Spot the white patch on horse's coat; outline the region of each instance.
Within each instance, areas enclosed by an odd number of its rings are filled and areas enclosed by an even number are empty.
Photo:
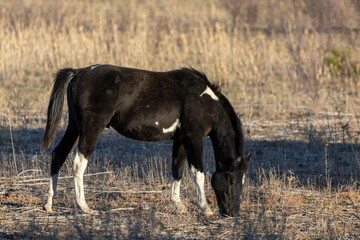
[[[171,195],[171,200],[175,202],[176,203],[180,203],[180,182],[181,180],[177,181],[179,180],[174,180],[172,184]]]
[[[204,215],[212,215],[213,213],[209,207],[206,200],[205,191],[204,189],[205,177],[204,173],[198,170],[192,165],[191,166],[191,171],[193,175],[194,179],[195,182],[197,186],[196,190],[197,194],[198,203]]]
[[[53,211],[52,210],[53,200],[53,198],[56,194],[57,184],[58,178],[58,174],[54,174],[54,175],[50,177],[49,184],[48,194],[47,198],[47,202],[44,206],[44,209],[49,212]]]
[[[179,119],[177,118],[175,122],[168,128],[163,128],[163,133],[167,133],[174,132],[178,127],[179,129],[181,125]]]
[[[173,202],[174,202],[177,209],[180,213],[182,213],[186,212],[186,210],[185,206],[181,203],[180,194],[180,184],[181,180],[174,180],[172,184],[171,192],[170,193],[170,197]]]
[[[209,95],[212,99],[218,101],[219,99],[213,91],[208,85],[205,90],[203,90],[205,91],[201,93],[200,96],[201,97],[205,94]]]
[[[242,185],[246,184],[245,183],[245,179],[246,179],[245,173],[242,178]]]
[[[87,166],[88,161],[84,156],[83,154],[77,151],[76,150],[76,155],[74,160],[73,163],[73,175],[75,184],[76,202],[80,209],[85,212],[90,213],[91,211],[87,204],[85,200],[83,182],[83,175]]]
[[[155,125],[157,125],[158,127],[159,123],[158,120],[157,122],[156,120]]]
[[[92,66],[91,65],[91,70],[93,70],[98,67],[102,65],[101,64],[97,64]]]

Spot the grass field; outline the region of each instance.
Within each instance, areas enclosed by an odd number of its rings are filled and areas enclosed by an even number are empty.
[[[5,0],[0,3],[0,239],[51,238],[111,239],[116,238],[147,239],[151,238],[190,239],[356,239],[360,238],[360,98],[359,94],[360,66],[360,38],[359,21],[360,5],[357,0],[334,1],[288,0],[270,1],[202,0],[164,1],[121,0],[87,1]],[[195,184],[187,171],[181,194],[188,209],[186,213],[178,214],[169,199],[171,176],[171,142],[152,143],[129,140],[110,130],[104,132],[91,158],[84,178],[86,195],[90,207],[100,211],[97,215],[82,214],[75,207],[71,155],[61,171],[54,212],[49,214],[41,210],[46,196],[51,151],[40,153],[40,144],[45,124],[46,110],[54,73],[63,67],[81,67],[97,63],[105,63],[160,71],[190,66],[205,72],[211,80],[222,83],[222,91],[230,100],[242,119],[246,136],[246,150],[252,152],[253,158],[249,171],[249,179],[244,190],[240,216],[235,218],[223,218],[217,215],[207,218],[201,216],[196,205]],[[205,140],[206,191],[211,209],[217,210],[215,197],[209,183],[214,164],[210,141]],[[62,125],[66,124],[66,113]]]

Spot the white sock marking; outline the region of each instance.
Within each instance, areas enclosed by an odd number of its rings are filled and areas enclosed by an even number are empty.
[[[245,173],[242,178],[242,185],[246,184],[245,183],[245,179],[246,179]]]
[[[178,118],[177,118],[175,122],[168,128],[163,128],[163,133],[168,133],[173,132],[178,128],[180,128],[180,122]]]
[[[202,95],[207,94],[214,100],[218,101],[219,99],[216,95],[211,89],[209,86],[207,86],[203,93],[200,94],[200,97],[202,97]]]
[[[206,199],[204,187],[205,178],[204,173],[203,173],[199,171],[193,166],[191,166],[191,171],[193,175],[195,182],[197,186],[197,193],[198,203],[203,212],[211,211],[209,207],[208,206]]]
[[[47,211],[50,211],[52,209],[53,203],[53,199],[56,194],[57,189],[58,175],[59,174],[54,174],[49,180],[49,187],[48,191],[47,202],[44,207],[45,207]]]
[[[75,184],[76,202],[79,207],[85,212],[89,212],[91,211],[86,203],[84,194],[83,179],[83,175],[87,166],[87,164],[88,160],[85,158],[83,154],[77,151],[76,154],[73,164],[73,175]]]
[[[182,180],[176,181],[178,180],[174,180],[172,184],[171,195],[171,200],[175,202],[175,203],[179,203],[181,202],[180,197],[180,181]]]

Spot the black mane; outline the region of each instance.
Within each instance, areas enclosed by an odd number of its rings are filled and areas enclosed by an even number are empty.
[[[206,83],[217,96],[220,96],[221,94],[221,86],[219,82],[212,82],[207,78],[206,74],[195,69],[191,67],[187,67],[189,68],[182,68],[182,70],[189,72],[196,76],[196,77],[198,80],[203,82]]]
[[[240,151],[236,153],[239,154],[237,155],[243,156],[244,138],[243,130],[242,127],[242,123],[240,119],[236,113],[233,107],[230,103],[228,99],[224,96],[222,94],[221,99],[224,103],[223,105],[230,118],[232,126],[235,131],[237,135],[236,141],[237,151]]]

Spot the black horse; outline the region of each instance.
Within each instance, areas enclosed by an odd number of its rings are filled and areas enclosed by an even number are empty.
[[[48,107],[46,128],[42,144],[42,150],[48,149],[55,139],[62,112],[65,92],[67,88],[67,99],[69,116],[67,129],[63,137],[52,153],[51,174],[47,202],[44,206],[45,211],[52,211],[53,199],[56,192],[58,173],[66,158],[77,141],[77,150],[73,165],[76,196],[76,203],[81,210],[88,213],[92,212],[85,200],[83,184],[83,174],[86,168],[89,155],[93,152],[100,134],[107,127],[111,127],[121,134],[129,138],[148,141],[173,140],[172,172],[174,179],[171,191],[171,199],[181,211],[185,209],[180,200],[180,183],[187,160],[193,174],[197,187],[197,194],[199,207],[204,215],[211,215],[212,211],[208,206],[204,191],[204,172],[202,160],[203,141],[208,135],[212,142],[216,164],[216,171],[213,175],[211,183],[216,195],[220,213],[224,215],[235,215],[239,210],[241,193],[250,156],[244,157],[243,150],[244,140],[241,123],[229,101],[221,93],[218,86],[211,83],[204,74],[190,68],[186,68],[167,72],[154,72],[108,65],[95,65],[79,69],[66,68],[59,71],[56,76]]]

